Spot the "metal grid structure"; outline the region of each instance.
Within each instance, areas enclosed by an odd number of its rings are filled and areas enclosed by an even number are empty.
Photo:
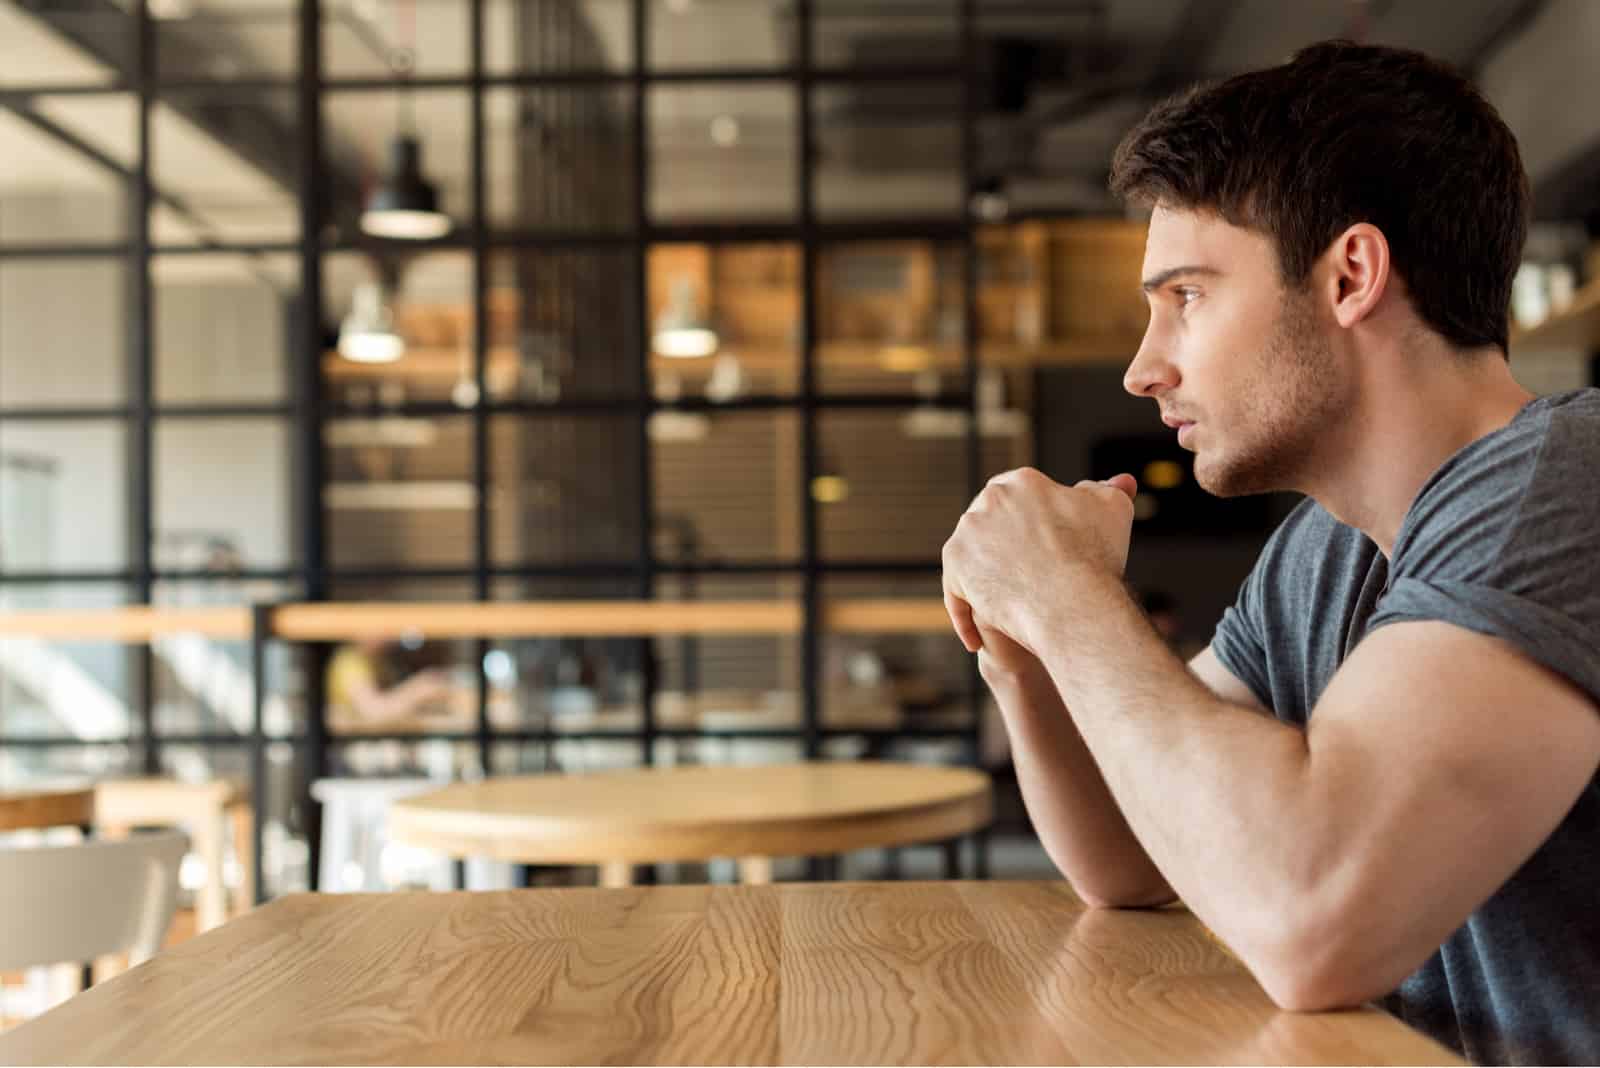
[[[490,73],[485,63],[485,0],[466,0],[471,30],[470,68],[464,77],[408,77],[410,90],[465,90],[471,98],[471,223],[426,247],[469,252],[473,268],[473,378],[482,401],[465,414],[447,405],[413,401],[396,409],[401,415],[459,415],[471,419],[476,535],[471,568],[333,568],[322,494],[329,478],[322,428],[340,410],[326,392],[321,366],[326,340],[320,312],[325,255],[350,246],[330,237],[334,195],[324,137],[325,104],[340,93],[396,89],[393,78],[329,77],[324,68],[324,10],[319,0],[300,0],[295,25],[298,74],[289,79],[190,80],[165,74],[157,54],[159,24],[147,0],[135,0],[126,22],[133,35],[125,77],[109,85],[0,88],[0,110],[41,121],[32,104],[41,93],[59,96],[125,94],[136,102],[136,164],[129,170],[85,143],[72,144],[126,184],[128,240],[75,245],[0,244],[0,261],[122,258],[128,277],[126,404],[79,408],[0,406],[0,425],[12,420],[118,420],[127,431],[127,568],[0,574],[5,584],[121,583],[131,603],[150,603],[157,584],[205,578],[208,573],[154,566],[153,431],[159,419],[248,417],[285,420],[294,435],[291,510],[296,556],[290,567],[246,569],[239,577],[295,584],[306,601],[325,600],[338,579],[469,578],[476,598],[488,600],[500,578],[609,578],[632,583],[637,597],[652,597],[657,576],[701,573],[788,576],[799,581],[806,620],[800,643],[803,720],[798,730],[753,732],[765,738],[799,738],[808,757],[817,757],[826,734],[820,708],[822,582],[830,575],[938,575],[938,559],[825,561],[819,551],[818,508],[809,489],[822,466],[817,417],[830,410],[899,410],[927,400],[916,396],[822,394],[817,384],[818,260],[828,242],[903,238],[960,243],[963,251],[963,388],[940,395],[937,405],[968,412],[965,487],[973,495],[980,483],[977,394],[977,247],[965,204],[948,218],[837,222],[817,218],[813,151],[797,151],[798,212],[790,223],[658,223],[649,216],[650,136],[647,95],[657,85],[756,85],[795,93],[799,146],[816,144],[815,88],[948,82],[960,86],[962,189],[971,190],[977,177],[976,18],[973,0],[958,2],[959,63],[830,68],[813,63],[811,0],[794,4],[795,62],[777,67],[655,70],[650,61],[652,3],[631,0],[632,68],[622,73],[567,70]],[[716,406],[719,411],[795,412],[801,421],[799,559],[702,564],[657,560],[654,545],[649,416],[664,406],[652,399],[648,353],[647,254],[662,242],[742,243],[792,241],[802,254],[798,391],[793,395],[751,395]],[[602,400],[576,398],[550,403],[491,398],[486,387],[488,260],[496,252],[614,248],[630,255],[636,380],[631,395]],[[529,420],[599,413],[632,421],[639,523],[636,560],[597,564],[510,566],[491,560],[488,527],[489,425],[496,416]],[[216,252],[258,256],[289,253],[299,258],[299,305],[292,309],[288,400],[261,404],[158,404],[154,393],[151,260]],[[300,238],[297,242],[238,243],[210,240],[158,247],[151,237],[151,209],[170,202],[151,180],[151,113],[156,101],[200,94],[211,101],[253,100],[270,91],[292,93],[297,113],[294,171]],[[485,96],[502,89],[605,89],[629,95],[633,216],[627,229],[613,232],[499,231],[485,220]],[[162,732],[156,718],[151,649],[130,649],[130,704],[141,726],[134,737],[112,741],[0,736],[0,746],[87,748],[99,745],[131,745],[147,775],[161,771],[163,746],[183,743],[211,749],[250,746],[258,812],[265,808],[264,745],[258,702],[253,735]],[[333,746],[323,706],[322,650],[311,649],[306,681],[308,715],[304,730],[273,741],[295,746],[312,780],[326,772]],[[537,731],[501,731],[490,725],[483,641],[477,645],[478,721],[473,733],[362,735],[361,741],[443,739],[474,742],[486,771],[495,742],[551,739],[549,724]],[[704,733],[658,729],[652,700],[658,681],[648,641],[640,641],[644,723],[637,737],[648,764],[656,738]],[[973,664],[968,676],[969,727],[923,732],[962,739],[974,760],[978,750],[980,684]],[[258,610],[251,660],[258,696],[266,687],[268,608]],[[670,407],[694,411],[705,403],[687,399]]]

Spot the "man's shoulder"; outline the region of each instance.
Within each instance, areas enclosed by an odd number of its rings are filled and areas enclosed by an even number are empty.
[[[1593,520],[1600,520],[1600,499],[1590,490],[1594,465],[1600,458],[1600,389],[1591,388],[1535,398],[1508,425],[1460,449],[1426,483],[1407,516],[1396,545],[1396,561],[1415,566],[1425,556],[1442,557],[1476,553],[1494,557],[1528,535],[1544,537],[1553,526],[1591,528]]]

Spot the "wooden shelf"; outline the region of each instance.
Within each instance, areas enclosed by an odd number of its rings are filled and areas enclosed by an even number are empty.
[[[436,638],[491,637],[799,634],[805,623],[801,604],[788,600],[716,601],[621,601],[300,603],[279,606],[272,615],[271,634],[288,641],[336,641],[414,631]],[[196,634],[224,640],[242,640],[251,636],[251,614],[247,607],[207,607],[132,606],[99,610],[0,613],[0,636],[62,641],[90,640],[138,642],[169,634]],[[824,605],[824,629],[840,633],[946,633],[951,628],[941,600],[935,598],[835,600]]]
[[[1532,328],[1513,328],[1510,339],[1513,350],[1541,350],[1571,348],[1593,350],[1600,349],[1600,277],[1578,289],[1571,305]]]

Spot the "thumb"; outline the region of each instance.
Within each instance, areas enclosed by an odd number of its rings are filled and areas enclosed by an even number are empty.
[[[1131,499],[1136,497],[1138,489],[1137,480],[1130,474],[1123,473],[1103,481],[1104,484],[1120,490]]]

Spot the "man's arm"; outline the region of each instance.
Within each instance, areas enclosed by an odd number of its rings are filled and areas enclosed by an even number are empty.
[[[1005,639],[1003,635],[985,635],[985,649],[979,653],[980,671],[1001,709],[1022,796],[1032,822],[1048,855],[1084,902],[1094,907],[1152,907],[1175,901],[1176,895],[1131,831],[1043,665],[1027,651],[999,659],[990,650]],[[1190,669],[1219,697],[1260,709],[1249,689],[1224,668],[1209,647],[1190,661]]]
[[[1279,1005],[1293,1009],[1321,1009],[1358,1003],[1390,991],[1526,861],[1565,816],[1600,764],[1600,711],[1585,693],[1499,640],[1436,621],[1383,626],[1361,642],[1322,696],[1305,732],[1218,697],[1168,651],[1113,575],[1078,569],[1032,599],[1019,639],[1039,651],[1129,828],[1184,902],[1240,956]]]

